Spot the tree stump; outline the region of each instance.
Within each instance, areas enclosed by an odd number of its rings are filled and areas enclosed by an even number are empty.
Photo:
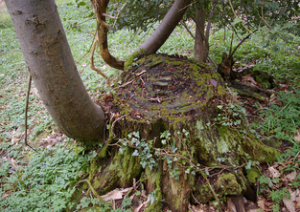
[[[184,57],[163,55],[148,55],[134,62],[121,76],[122,84],[117,87],[112,101],[106,101],[105,105],[110,116],[110,138],[108,143],[103,147],[98,160],[93,163],[90,179],[96,191],[103,194],[115,188],[128,187],[132,186],[134,178],[142,184],[147,193],[154,197],[152,204],[147,207],[145,211],[161,211],[168,209],[174,212],[180,212],[187,211],[189,203],[207,202],[216,199],[220,199],[224,196],[245,196],[250,199],[256,197],[250,187],[247,179],[248,175],[244,176],[246,161],[250,160],[261,162],[272,162],[278,154],[276,150],[263,144],[247,131],[247,126],[240,122],[239,129],[234,129],[235,125],[228,125],[220,119],[230,112],[223,111],[220,106],[228,97],[225,84],[220,75],[212,70],[206,65]],[[241,115],[236,114],[229,117],[228,123]]]

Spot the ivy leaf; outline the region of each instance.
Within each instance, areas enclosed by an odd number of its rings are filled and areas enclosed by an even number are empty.
[[[132,155],[133,156],[139,156],[139,154],[138,150],[135,150]]]

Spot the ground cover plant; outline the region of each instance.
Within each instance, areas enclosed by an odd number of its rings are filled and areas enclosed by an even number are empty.
[[[1,81],[0,100],[1,108],[0,113],[1,141],[1,209],[8,211],[61,211],[73,206],[68,204],[77,182],[84,178],[89,171],[89,166],[94,156],[92,151],[87,154],[72,140],[67,139],[54,125],[37,94],[35,88],[31,89],[28,117],[28,143],[39,151],[38,155],[24,144],[24,115],[28,73],[9,17],[4,6],[1,10],[1,20],[0,24],[1,32],[1,70],[0,77]],[[255,167],[255,172],[249,171],[253,176],[253,185],[258,187],[261,200],[257,202],[259,208],[266,210],[281,211],[283,207],[292,210],[291,204],[287,200],[294,196],[293,203],[296,202],[297,190],[300,181],[299,176],[299,131],[299,65],[299,47],[279,39],[273,39],[267,46],[263,41],[264,29],[261,29],[239,49],[235,56],[243,64],[255,64],[254,70],[262,70],[273,75],[280,86],[270,101],[262,103],[248,99],[241,101],[247,112],[247,117],[254,133],[265,142],[276,143],[275,147],[283,151],[277,163],[268,166],[252,161],[250,157],[247,163],[249,169]],[[94,33],[95,23],[80,15],[87,12],[85,7],[78,7],[75,2],[62,2],[57,2],[59,10],[75,60],[82,78],[88,91],[95,101],[100,100],[107,91],[105,79],[89,68],[89,51]],[[113,44],[110,48],[116,57],[124,59],[130,55],[132,50],[145,40],[147,33],[143,32],[135,35],[134,31],[126,29],[109,34],[110,40]],[[163,53],[185,55],[192,57],[193,40],[189,35],[184,27],[178,27],[159,51]],[[224,29],[214,29],[212,37],[210,41],[211,47],[210,55],[217,64],[221,62],[222,53],[230,48],[231,34],[228,30],[224,39]],[[95,65],[112,78],[116,78],[121,73],[109,67],[100,59],[95,61]],[[97,199],[92,192],[76,207],[78,211],[86,206],[98,203]],[[227,114],[244,113],[238,105],[234,106],[222,106]],[[222,200],[224,210],[229,210],[230,204]],[[215,208],[212,201],[209,206],[205,205],[198,205],[204,209],[208,207]],[[125,199],[122,205],[129,210],[131,204],[126,203]],[[239,41],[235,37],[233,45],[237,45]],[[128,44],[129,37],[134,39]],[[196,26],[191,26],[191,31]],[[166,139],[166,134],[161,136]],[[117,79],[113,83],[118,84]],[[238,94],[232,94],[238,98]]]

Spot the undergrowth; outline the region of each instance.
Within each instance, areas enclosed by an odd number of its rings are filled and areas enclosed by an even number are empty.
[[[72,207],[71,197],[76,189],[75,184],[83,174],[89,172],[89,161],[95,156],[93,152],[84,155],[76,153],[73,149],[65,148],[61,145],[57,145],[56,147],[39,151],[39,153],[31,153],[25,158],[16,158],[19,160],[19,164],[14,164],[5,157],[1,159],[1,170],[0,175],[1,179],[0,198],[0,205],[1,211],[13,212],[14,211],[60,211],[64,210],[68,207]],[[15,158],[16,153],[14,148],[9,148],[8,154]],[[3,149],[8,148],[2,143],[1,148]]]

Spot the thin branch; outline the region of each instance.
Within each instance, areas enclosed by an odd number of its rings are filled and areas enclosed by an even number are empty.
[[[118,18],[105,13],[102,13],[103,16],[116,20],[118,19]]]
[[[95,19],[95,17],[92,17],[88,19],[76,24],[70,28],[66,30],[68,31],[76,27],[77,26],[82,24],[93,19]]]
[[[32,78],[30,74],[29,75],[27,85],[26,101],[25,108],[25,136],[24,141],[25,139],[25,145],[26,145],[32,149],[34,151],[38,153],[36,150],[27,143],[27,133],[28,125],[27,121],[28,117],[28,111],[29,99],[31,86]]]
[[[107,80],[108,85],[110,85],[110,80],[101,70],[96,68],[94,64],[94,56],[95,48],[97,44],[98,38],[96,37],[92,46],[91,54],[90,55],[91,69],[95,71],[102,76]]]
[[[132,36],[130,40],[126,45],[126,47],[131,43],[137,34],[140,28],[140,26],[135,32],[133,36]]]
[[[200,33],[202,37],[206,44],[207,43],[208,45],[208,40],[204,33],[203,29],[199,26],[199,23],[198,25],[196,21],[192,16],[192,20],[196,23],[196,26],[200,32]]]
[[[208,21],[206,29],[206,34],[204,35],[208,38],[206,39],[209,39],[210,27],[211,27],[212,19],[212,18],[214,14],[215,9],[217,5],[217,4],[216,0],[214,0],[214,3],[212,8],[211,11]]]
[[[232,30],[231,44],[230,45],[229,56],[231,54],[233,41],[234,35],[234,30]],[[232,28],[233,28],[233,27],[232,26]]]
[[[234,10],[233,6],[231,2],[231,0],[229,0],[229,3],[233,13],[234,13],[235,18],[237,18],[238,17]],[[254,33],[244,25],[244,23],[242,23],[242,25],[250,34]]]
[[[209,60],[213,63],[216,68],[218,68],[218,66],[212,58],[208,55]]]
[[[0,21],[2,23],[8,27],[14,32],[16,31],[13,29],[13,28],[3,21]]]
[[[113,29],[114,28],[117,21],[121,12],[124,8],[126,5],[128,0],[122,5],[122,6],[120,10],[119,10],[114,23],[113,25]]]
[[[192,33],[187,26],[185,22],[181,21],[179,22],[184,26],[187,31],[191,36],[194,40],[195,38],[195,37]]]
[[[229,58],[231,58],[234,54],[235,52],[242,43],[247,39],[254,33],[259,29],[256,29],[256,30],[249,34],[237,45],[233,51],[228,57]]]

